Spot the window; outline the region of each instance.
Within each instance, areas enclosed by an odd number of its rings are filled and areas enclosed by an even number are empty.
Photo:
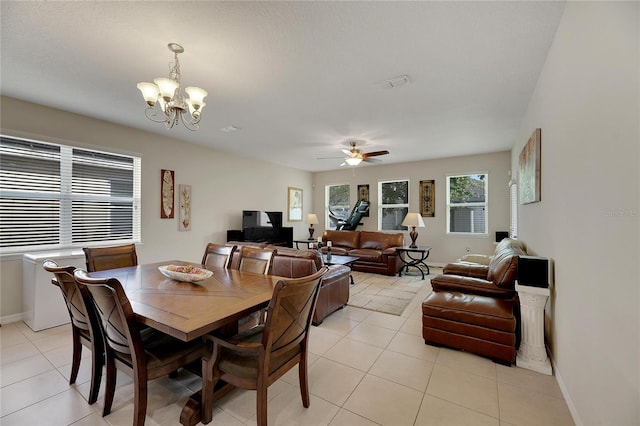
[[[340,184],[338,185],[328,185],[325,189],[325,204],[327,209],[325,217],[325,225],[327,229],[336,229],[338,221],[345,220],[350,216],[350,184]]]
[[[141,159],[137,157],[118,155],[61,145],[1,136],[0,144],[0,247],[6,252],[15,252],[30,249],[49,249],[84,245],[88,242],[140,242],[140,181]]]
[[[518,224],[517,220],[518,202],[518,188],[516,183],[511,183],[510,188],[510,222],[509,237],[513,239],[517,239],[517,232]]]
[[[407,228],[400,225],[408,212],[409,204],[409,180],[391,181],[379,182],[378,192],[380,203],[378,218],[379,216],[379,230],[406,230]]]
[[[487,234],[487,221],[488,217],[487,210],[488,176],[485,172],[484,174],[463,175],[447,176],[447,233],[456,233]]]

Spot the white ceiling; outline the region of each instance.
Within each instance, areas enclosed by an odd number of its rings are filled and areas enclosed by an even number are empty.
[[[510,149],[555,33],[565,4],[561,2],[152,2],[18,2],[1,1],[1,94],[162,134],[227,151],[309,171],[337,169],[342,159],[321,159],[317,157],[339,157],[346,138],[366,139],[363,151],[390,150],[390,154],[381,158],[385,164],[505,150]],[[196,85],[209,91],[199,132],[178,128],[169,130],[144,118],[145,104],[135,84],[166,76],[173,54],[165,47],[170,41],[182,44],[186,51],[180,56],[183,86]],[[380,89],[374,83],[406,74],[411,83],[392,89]],[[219,129],[233,124],[242,130],[227,134]]]

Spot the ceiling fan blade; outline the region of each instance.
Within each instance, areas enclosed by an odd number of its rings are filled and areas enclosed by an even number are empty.
[[[389,154],[389,151],[385,150],[381,150],[383,151],[376,151],[367,153],[363,153],[363,158],[367,158],[377,156],[385,155]]]
[[[338,159],[343,159],[344,157],[340,156],[342,157],[317,157],[316,159],[322,160],[323,159],[329,159],[333,160]]]
[[[346,164],[348,163],[344,162],[340,164],[340,167],[348,165]]]
[[[363,162],[374,163],[382,162],[382,160],[381,159],[373,158],[365,158],[367,157],[363,158]]]
[[[347,155],[351,155],[352,151],[347,149],[341,149],[342,152]]]

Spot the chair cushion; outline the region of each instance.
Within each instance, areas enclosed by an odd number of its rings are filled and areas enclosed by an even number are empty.
[[[422,305],[423,316],[445,319],[465,324],[471,324],[505,332],[515,333],[516,327],[516,321],[513,310],[513,304],[511,300],[454,292],[431,292],[424,301]]]
[[[199,338],[189,342],[184,342],[150,327],[140,330],[142,342],[147,360],[147,371],[151,371],[159,367],[164,366],[170,363],[178,362],[178,365],[185,365],[181,360],[187,359],[186,363],[197,360],[202,357],[204,350],[204,346]],[[130,366],[132,365],[131,355],[118,352],[115,354],[119,360]]]

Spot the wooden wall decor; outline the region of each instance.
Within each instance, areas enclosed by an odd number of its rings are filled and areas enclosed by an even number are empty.
[[[420,182],[420,212],[423,217],[435,217],[435,180],[424,180]]]

